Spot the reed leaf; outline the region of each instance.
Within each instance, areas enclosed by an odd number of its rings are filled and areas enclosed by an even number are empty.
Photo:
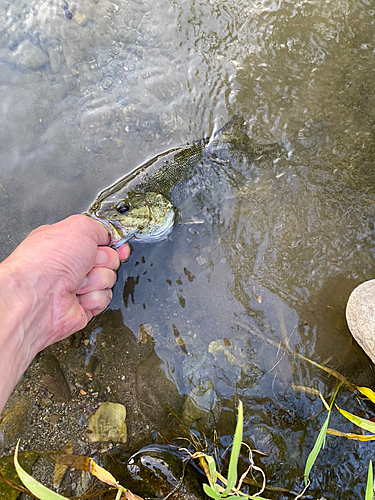
[[[18,455],[19,441],[16,447],[14,458],[14,464],[18,475],[20,479],[26,488],[38,498],[41,500],[66,500],[66,497],[60,495],[52,491],[40,483],[27,473],[20,465],[18,459]]]
[[[223,497],[224,496],[228,495],[235,486],[237,481],[237,468],[240,451],[242,442],[243,428],[243,405],[241,401],[239,401],[238,410],[238,415],[236,428],[232,448],[229,465],[228,472],[228,480],[227,487],[223,493]]]
[[[206,484],[203,484],[203,489],[207,496],[214,499],[215,500],[220,500],[221,498],[221,496],[215,485],[215,489]]]
[[[367,435],[351,433],[345,433],[334,429],[328,428],[326,432],[328,434],[340,437],[345,437],[348,439],[355,440],[363,442],[370,441],[374,441],[375,439],[375,435]]]
[[[317,439],[312,450],[309,455],[306,462],[304,475],[305,485],[307,485],[309,480],[309,475],[312,468],[321,449],[325,447],[325,440],[329,422],[330,416],[335,399],[341,384],[339,384],[336,389],[331,402],[328,413],[327,417],[320,431]],[[323,398],[322,394],[320,398]],[[324,405],[327,407],[327,404]]]
[[[308,483],[309,474],[321,449],[324,448],[325,442],[325,438],[330,416],[330,411],[320,431],[317,439],[312,450],[311,451],[306,462],[304,474],[305,480],[305,485],[309,484]]]
[[[359,387],[357,386],[358,391],[359,391],[365,396],[372,402],[375,403],[375,392],[370,389],[366,387]]]
[[[375,434],[375,422],[370,421],[354,415],[346,411],[341,409],[336,405],[336,407],[344,417],[359,427],[374,434]]]
[[[365,496],[365,500],[373,500],[373,474],[372,461],[370,460],[369,464],[367,481],[366,492]]]

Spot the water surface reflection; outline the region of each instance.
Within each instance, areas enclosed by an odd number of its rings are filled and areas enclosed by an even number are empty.
[[[98,191],[148,158],[173,146],[209,135],[237,111],[247,120],[247,131],[257,144],[280,143],[282,153],[265,163],[248,163],[251,180],[230,196],[220,199],[220,211],[200,210],[194,222],[177,226],[168,240],[154,246],[135,246],[131,260],[121,267],[111,308],[121,310],[123,321],[138,338],[140,325],[151,325],[156,353],[181,396],[190,396],[202,412],[220,406],[233,409],[233,401],[242,398],[246,408],[245,436],[269,455],[264,461],[271,484],[298,489],[298,477],[324,417],[319,399],[293,390],[292,385],[317,387],[327,396],[335,383],[320,372],[265,341],[270,338],[320,362],[334,355],[330,362],[356,384],[373,384],[365,356],[353,345],[342,316],[347,295],[357,283],[373,277],[374,259],[374,39],[374,11],[369,1],[314,2],[178,0],[41,2],[11,0],[0,8],[0,87],[1,97],[0,151],[1,257],[5,257],[32,228],[86,209]],[[372,449],[365,443],[348,443],[333,437],[316,469],[312,489],[326,498],[363,498],[365,470]],[[343,389],[338,404],[356,410],[352,396]],[[343,422],[335,415],[332,427],[343,428]]]

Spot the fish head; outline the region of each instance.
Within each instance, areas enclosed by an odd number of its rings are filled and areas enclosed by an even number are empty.
[[[143,242],[156,242],[165,239],[171,231],[177,220],[177,212],[171,201],[162,194],[153,192],[128,192],[125,198],[114,200],[104,200],[100,202],[95,202],[85,214],[103,224],[111,236],[111,241],[110,246],[116,248],[130,240],[135,240]]]

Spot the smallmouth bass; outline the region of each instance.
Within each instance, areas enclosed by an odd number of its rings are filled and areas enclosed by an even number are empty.
[[[202,139],[187,145],[172,149],[157,156],[143,164],[100,193],[85,214],[103,224],[111,235],[110,246],[116,248],[131,240],[146,242],[155,242],[163,240],[169,235],[179,218],[179,208],[184,201],[193,196],[201,195],[203,199],[216,189],[222,189],[224,184],[233,187],[247,181],[246,174],[249,164],[267,152],[268,146],[256,146],[245,131],[243,119],[236,114],[232,119],[211,137]]]

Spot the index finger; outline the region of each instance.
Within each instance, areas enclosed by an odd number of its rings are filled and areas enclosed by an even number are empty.
[[[98,246],[106,246],[110,244],[111,239],[110,235],[104,225],[88,216],[83,214],[81,214],[72,216],[65,220],[72,219],[76,219],[73,221],[80,225],[80,229],[93,239]]]
[[[109,247],[105,246],[100,246],[102,247],[98,247],[97,253],[94,265],[94,267],[105,267],[113,270],[117,270],[120,265],[120,261],[118,253],[113,249]]]

